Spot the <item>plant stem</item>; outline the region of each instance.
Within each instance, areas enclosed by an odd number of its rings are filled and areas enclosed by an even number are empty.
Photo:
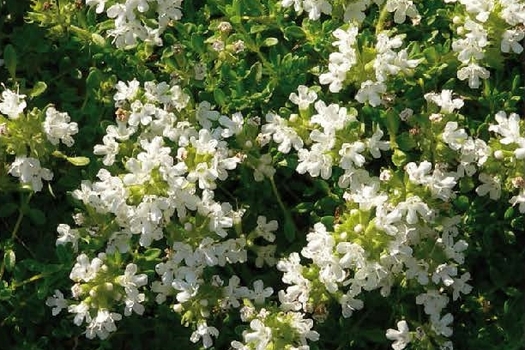
[[[19,208],[19,212],[15,225],[11,234],[11,241],[15,240],[17,237],[17,233],[21,224],[24,214],[22,208]],[[5,259],[2,259],[2,262],[0,266],[0,280],[1,280],[5,271]]]
[[[389,12],[387,11],[386,4],[385,4],[381,10],[378,20],[378,21],[375,27],[375,32],[376,36],[382,31],[383,31]]]
[[[281,209],[286,217],[288,216],[288,212],[282,200],[275,183],[275,181],[273,175],[270,179],[270,181],[272,188],[274,194]]]

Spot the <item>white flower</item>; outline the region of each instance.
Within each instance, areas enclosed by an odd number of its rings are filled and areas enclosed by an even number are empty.
[[[168,26],[175,20],[180,20],[183,16],[181,9],[182,4],[182,0],[156,0],[157,6],[156,12],[158,13],[158,19],[159,29],[162,30]]]
[[[354,121],[356,120],[355,115],[352,115],[347,112],[347,108],[341,107],[337,104],[331,104],[327,106],[324,102],[320,100],[315,103],[315,108],[318,113],[312,116],[309,122],[313,124],[318,124],[322,126],[325,134],[331,135],[333,131],[340,130],[344,128],[348,122]]]
[[[433,217],[433,212],[428,206],[425,202],[423,202],[419,196],[411,196],[404,201],[399,203],[396,209],[404,213],[406,212],[406,221],[410,224],[414,224],[418,222],[418,213],[426,222],[430,221]]]
[[[302,1],[303,0],[282,0],[281,2],[282,6],[286,8],[291,6],[294,5],[294,9],[297,13],[299,15],[303,12]]]
[[[408,0],[387,0],[386,7],[387,11],[394,12],[394,22],[399,24],[404,22],[407,16],[412,18],[417,16],[418,12],[415,6],[412,1]]]
[[[68,305],[67,300],[64,299],[64,296],[62,292],[58,290],[55,290],[54,296],[47,298],[46,303],[46,305],[53,308],[52,311],[52,315],[55,316],[60,313],[62,309],[67,309]]]
[[[225,138],[231,137],[231,136],[240,134],[242,132],[242,128],[244,123],[244,119],[241,113],[237,112],[232,115],[231,119],[226,116],[220,116],[218,120],[219,122],[225,129],[222,130],[221,136]]]
[[[520,213],[525,213],[525,189],[522,189],[518,195],[512,197],[509,201],[510,205],[511,203],[513,207],[514,206],[517,204],[519,204],[519,209]]]
[[[317,97],[317,95],[314,91],[310,91],[308,87],[303,85],[299,85],[301,86],[298,86],[298,95],[294,92],[290,93],[289,100],[294,104],[298,105],[300,110],[304,110],[308,109],[309,105],[316,101]]]
[[[525,30],[513,30],[509,29],[504,32],[502,36],[501,47],[501,51],[507,53],[511,51],[517,54],[521,54],[523,51],[523,47],[520,43],[525,37]]]
[[[146,274],[142,274],[136,275],[138,268],[136,264],[131,263],[126,266],[124,275],[121,275],[116,278],[116,282],[122,286],[126,289],[126,291],[139,288],[147,284],[148,279]]]
[[[273,293],[273,288],[271,287],[264,288],[263,281],[261,280],[257,280],[253,282],[253,284],[254,290],[250,292],[249,298],[254,300],[254,303],[258,305],[263,304],[264,304],[265,298],[266,298],[270,297]]]
[[[276,220],[272,220],[269,222],[267,222],[267,218],[264,216],[258,216],[257,221],[257,226],[255,230],[255,234],[256,233],[258,237],[262,237],[269,242],[273,242],[275,239],[275,234],[272,232],[278,229],[278,223]]]
[[[371,106],[376,107],[380,105],[382,101],[380,95],[386,93],[386,85],[381,82],[374,82],[370,80],[366,80],[368,81],[363,82],[355,97],[358,102],[363,103],[368,102]]]
[[[218,177],[218,173],[216,169],[210,168],[206,162],[202,162],[197,164],[194,170],[189,171],[187,176],[187,180],[192,183],[198,182],[199,189],[215,189],[216,185],[215,181]]]
[[[48,108],[47,107],[45,120],[43,123],[43,129],[46,134],[47,138],[53,145],[57,145],[61,140],[66,146],[71,147],[74,143],[74,139],[70,136],[78,133],[78,124],[74,122],[70,122],[70,116],[65,112],[59,112],[52,106]]]
[[[80,326],[82,323],[84,321],[88,323],[92,320],[91,316],[89,312],[89,305],[83,301],[78,304],[74,304],[69,306],[68,308],[68,312],[71,313],[75,314],[73,321],[74,325]]]
[[[457,275],[457,267],[449,265],[448,265],[444,263],[436,267],[435,271],[432,276],[432,280],[435,284],[439,283],[440,279],[442,281],[444,285],[448,287],[454,283],[454,281],[453,277]]]
[[[96,257],[90,261],[88,256],[83,253],[77,257],[76,262],[70,273],[70,279],[76,282],[88,282],[94,279],[99,271],[104,265],[102,258]]]
[[[507,118],[507,114],[503,111],[499,111],[495,116],[496,121],[498,122],[498,125],[491,124],[489,127],[489,131],[495,132],[504,137],[500,141],[501,144],[507,145],[513,143],[520,143],[523,138],[521,137],[520,132],[520,116],[515,113],[511,113]]]
[[[103,145],[98,144],[94,146],[93,154],[98,155],[103,155],[105,156],[102,161],[103,165],[110,166],[114,164],[116,156],[119,151],[119,145],[114,138],[109,136],[110,135],[105,135],[102,140],[103,141]]]
[[[339,300],[340,305],[341,303],[343,317],[348,318],[352,315],[354,311],[359,310],[360,310],[364,307],[364,303],[361,299],[356,299],[352,292],[350,291],[347,293],[342,295],[342,296]]]
[[[435,315],[439,316],[440,313],[443,309],[449,302],[449,298],[445,295],[436,290],[428,290],[427,292],[420,294],[416,297],[416,304],[420,305],[423,304],[424,306],[424,310],[427,315]]]
[[[451,90],[445,89],[441,91],[441,94],[433,93],[428,93],[424,95],[424,96],[427,101],[431,101],[437,105],[441,107],[441,113],[452,113],[456,109],[460,109],[464,104],[463,100],[459,98],[452,99],[452,95],[453,91]]]
[[[493,0],[459,0],[465,7],[468,13],[475,15],[476,20],[480,22],[486,22],[493,9],[495,5]]]
[[[264,154],[260,156],[258,160],[259,162],[254,170],[254,179],[258,182],[263,181],[265,176],[269,178],[273,177],[276,171],[274,167],[272,165],[272,158],[271,154]]]
[[[75,252],[78,250],[78,240],[80,237],[79,231],[76,229],[71,229],[69,225],[65,224],[59,224],[57,228],[57,233],[58,231],[59,236],[56,241],[56,245],[64,245],[67,243],[71,243]]]
[[[331,14],[332,8],[331,4],[328,1],[324,0],[303,0],[303,7],[305,11],[309,13],[309,19],[314,20],[320,19],[321,13],[327,14]]]
[[[480,79],[488,79],[490,76],[490,72],[486,69],[475,63],[469,63],[468,65],[462,68],[457,72],[457,76],[459,80],[464,80],[468,79],[469,87],[475,89],[479,88],[480,84]]]
[[[394,340],[392,347],[395,350],[401,350],[405,348],[411,340],[411,334],[409,333],[409,329],[406,320],[402,320],[397,322],[397,326],[398,330],[392,329],[388,329],[386,332],[386,337],[390,340]]]
[[[452,329],[449,325],[453,322],[453,318],[452,314],[448,313],[441,318],[440,319],[439,315],[431,315],[431,325],[433,330],[437,333],[442,335],[446,337],[450,337],[453,333]]]
[[[343,82],[345,81],[347,72],[349,71],[353,64],[352,61],[347,58],[346,55],[337,52],[330,54],[329,59],[329,63],[328,68],[329,72],[321,74],[319,77],[319,82],[324,85],[329,84],[329,88],[330,92],[335,93],[339,92],[343,86]]]
[[[265,326],[261,320],[257,319],[253,319],[250,323],[250,327],[253,332],[245,331],[243,332],[243,336],[246,344],[250,343],[254,345],[256,350],[266,350],[272,339],[272,331],[270,327]]]
[[[145,294],[140,292],[136,289],[128,289],[126,292],[124,314],[126,316],[130,316],[133,310],[138,316],[143,314],[145,310],[145,306],[141,304],[145,301]]]
[[[298,153],[299,161],[296,170],[299,174],[303,174],[307,172],[313,177],[318,177],[320,174],[323,179],[327,179],[331,176],[332,172],[332,164],[333,160],[330,154],[325,152],[322,144],[317,143],[312,146],[311,150],[304,149],[300,149]]]
[[[268,245],[266,246],[259,246],[256,250],[257,256],[255,262],[256,267],[261,268],[265,263],[269,266],[274,266],[276,263],[276,258],[274,257],[277,245]]]
[[[303,145],[303,141],[294,129],[288,126],[287,120],[274,113],[267,113],[266,118],[267,124],[264,124],[261,129],[261,133],[258,137],[258,139],[273,136],[274,141],[279,144],[278,148],[279,152],[285,153],[289,153],[292,147],[296,150],[302,149]],[[267,143],[263,143],[262,146]]]
[[[42,180],[50,181],[53,177],[52,171],[46,168],[42,168],[38,159],[30,157],[21,156],[17,156],[14,161],[9,168],[8,173],[15,177],[19,177],[22,184],[30,184],[33,191],[38,192],[42,190],[43,186]]]
[[[117,83],[115,87],[117,90],[113,98],[115,101],[115,106],[120,107],[127,99],[130,103],[134,99],[137,94],[139,90],[140,84],[135,78],[127,83],[120,81]]]
[[[443,141],[448,144],[451,149],[456,151],[461,149],[462,146],[468,138],[468,136],[464,129],[458,129],[458,122],[448,122],[445,127],[442,136]]]
[[[362,23],[366,17],[364,12],[367,8],[370,3],[370,0],[356,0],[355,2],[351,2],[343,5],[345,9],[344,16],[344,23],[351,23],[355,21],[359,23]]]
[[[88,339],[92,339],[97,335],[100,339],[104,339],[108,337],[110,332],[116,331],[115,321],[121,320],[122,316],[120,314],[111,312],[111,313],[106,309],[99,309],[96,318],[92,319],[86,330],[86,336]]]
[[[219,333],[218,329],[214,327],[209,327],[204,319],[198,325],[196,330],[191,335],[190,339],[193,343],[197,343],[202,337],[203,347],[208,348],[213,345],[212,335],[214,337],[218,337]]]
[[[6,115],[11,119],[17,119],[23,111],[27,105],[24,99],[27,95],[21,95],[10,90],[6,90],[2,92],[2,96],[0,100],[0,112]]]
[[[332,34],[334,36],[339,40],[333,42],[332,45],[337,46],[340,52],[346,54],[350,60],[353,66],[356,62],[355,52],[354,45],[357,43],[358,27],[354,25],[350,25],[347,30],[343,30],[339,28],[335,30]],[[355,59],[350,59],[353,57]]]
[[[361,167],[365,162],[365,157],[361,154],[365,149],[366,147],[364,143],[359,141],[357,141],[351,144],[347,143],[343,143],[338,153],[341,156],[340,163],[339,163],[342,169],[354,169],[354,167]]]
[[[390,142],[388,141],[381,141],[381,137],[382,138],[384,134],[382,130],[378,128],[370,138],[368,138],[367,142],[367,146],[370,152],[374,158],[378,158],[382,157],[380,151],[385,151],[389,149],[390,147]]]
[[[465,282],[469,280],[470,280],[470,273],[466,271],[460,278],[456,279],[454,279],[454,283],[451,285],[453,289],[453,299],[454,301],[458,299],[460,293],[464,294],[468,294],[472,291],[473,287]]]
[[[96,13],[99,14],[103,12],[104,11],[105,3],[108,1],[106,0],[86,0],[86,5],[92,7],[96,6]]]
[[[197,274],[199,272],[187,267],[184,271],[184,275],[179,278],[175,279],[172,283],[172,287],[180,292],[176,296],[177,301],[180,303],[184,303],[188,301],[197,294],[201,283],[203,282]]]
[[[480,196],[484,196],[489,192],[489,197],[493,200],[499,199],[501,195],[501,186],[499,177],[495,176],[493,177],[486,173],[482,173],[479,175],[479,179],[483,184],[476,188],[476,193]]]

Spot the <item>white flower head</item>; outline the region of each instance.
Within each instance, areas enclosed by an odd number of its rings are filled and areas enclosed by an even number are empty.
[[[379,106],[382,102],[381,95],[386,92],[386,85],[382,82],[374,82],[370,80],[366,80],[368,81],[363,82],[355,97],[358,102],[363,103],[368,102],[371,106],[375,107]]]
[[[71,137],[79,132],[78,124],[74,122],[70,122],[70,117],[67,112],[60,112],[56,110],[52,105],[51,107],[47,108],[45,115],[46,115],[45,119],[42,125],[43,129],[46,134],[47,138],[53,145],[57,145],[60,141],[66,145],[66,146],[71,147],[74,143],[74,139]]]
[[[317,97],[317,94],[313,91],[309,90],[308,86],[300,85],[298,88],[298,95],[294,92],[291,93],[289,97],[290,101],[295,104],[298,105],[300,110],[304,110],[308,109],[309,105],[316,101]]]
[[[64,299],[64,296],[62,292],[58,290],[55,290],[54,296],[47,298],[46,303],[46,305],[53,308],[52,311],[52,315],[54,316],[58,315],[61,311],[62,309],[66,309],[68,308],[68,304],[66,299]]]
[[[33,191],[38,192],[42,190],[43,186],[42,180],[50,181],[53,177],[52,171],[46,168],[41,167],[40,162],[38,159],[30,157],[21,156],[16,158],[9,168],[8,172],[13,176],[19,178],[22,184],[27,184],[31,185]]]
[[[475,89],[479,88],[480,84],[480,79],[488,79],[490,76],[490,72],[483,67],[475,63],[471,63],[466,66],[462,68],[457,72],[457,76],[459,80],[464,80],[468,79],[468,83],[470,88]]]
[[[517,29],[515,30],[510,30],[510,29],[503,32],[502,39],[500,48],[502,52],[507,53],[511,51],[517,54],[521,54],[523,51],[523,47],[520,42],[524,39],[525,35],[525,31]]]
[[[402,321],[397,322],[397,330],[393,329],[388,329],[386,332],[386,337],[390,340],[394,340],[391,347],[395,350],[401,350],[405,348],[411,340],[411,335],[409,332],[408,323],[404,320],[400,320]]]
[[[24,99],[27,96],[21,95],[8,89],[2,92],[0,103],[0,112],[6,115],[11,119],[17,119],[24,110],[27,105]]]
[[[465,104],[461,98],[452,98],[452,90],[443,89],[440,94],[434,93],[428,93],[424,95],[425,99],[432,102],[441,107],[441,113],[451,113],[455,110],[460,108]]]
[[[202,337],[203,346],[206,348],[212,347],[213,343],[212,337],[218,337],[219,333],[218,329],[214,327],[209,327],[205,321],[201,321],[198,325],[196,330],[191,335],[190,339],[193,343],[197,343]]]

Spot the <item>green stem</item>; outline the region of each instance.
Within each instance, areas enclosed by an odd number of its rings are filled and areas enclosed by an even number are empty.
[[[387,12],[386,3],[381,10],[378,20],[378,21],[375,28],[375,32],[376,36],[382,31],[383,31],[384,27],[385,24],[389,14],[388,10]]]
[[[13,290],[24,285],[28,284],[41,279],[50,275],[52,274],[48,273],[46,274],[42,273],[33,276],[19,283],[12,283],[11,287]]]
[[[24,214],[21,206],[19,210],[19,212],[18,217],[15,223],[15,225],[11,234],[11,241],[14,241],[17,237],[17,233],[20,227]],[[5,271],[5,259],[3,259],[1,264],[0,267],[0,280],[1,280]],[[28,200],[29,202],[29,198],[32,196],[28,196]],[[24,206],[24,204],[21,205]]]
[[[273,175],[270,179],[270,181],[272,188],[274,194],[281,209],[286,217],[288,216],[288,212],[282,200],[275,183],[275,181]]]

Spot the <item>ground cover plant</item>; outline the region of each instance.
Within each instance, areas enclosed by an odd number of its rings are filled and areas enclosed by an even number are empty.
[[[462,0],[424,1],[394,0],[130,0],[25,1],[3,0],[0,4],[0,333],[2,349],[296,349],[523,349],[525,329],[524,219],[525,209],[525,1],[513,0]]]

